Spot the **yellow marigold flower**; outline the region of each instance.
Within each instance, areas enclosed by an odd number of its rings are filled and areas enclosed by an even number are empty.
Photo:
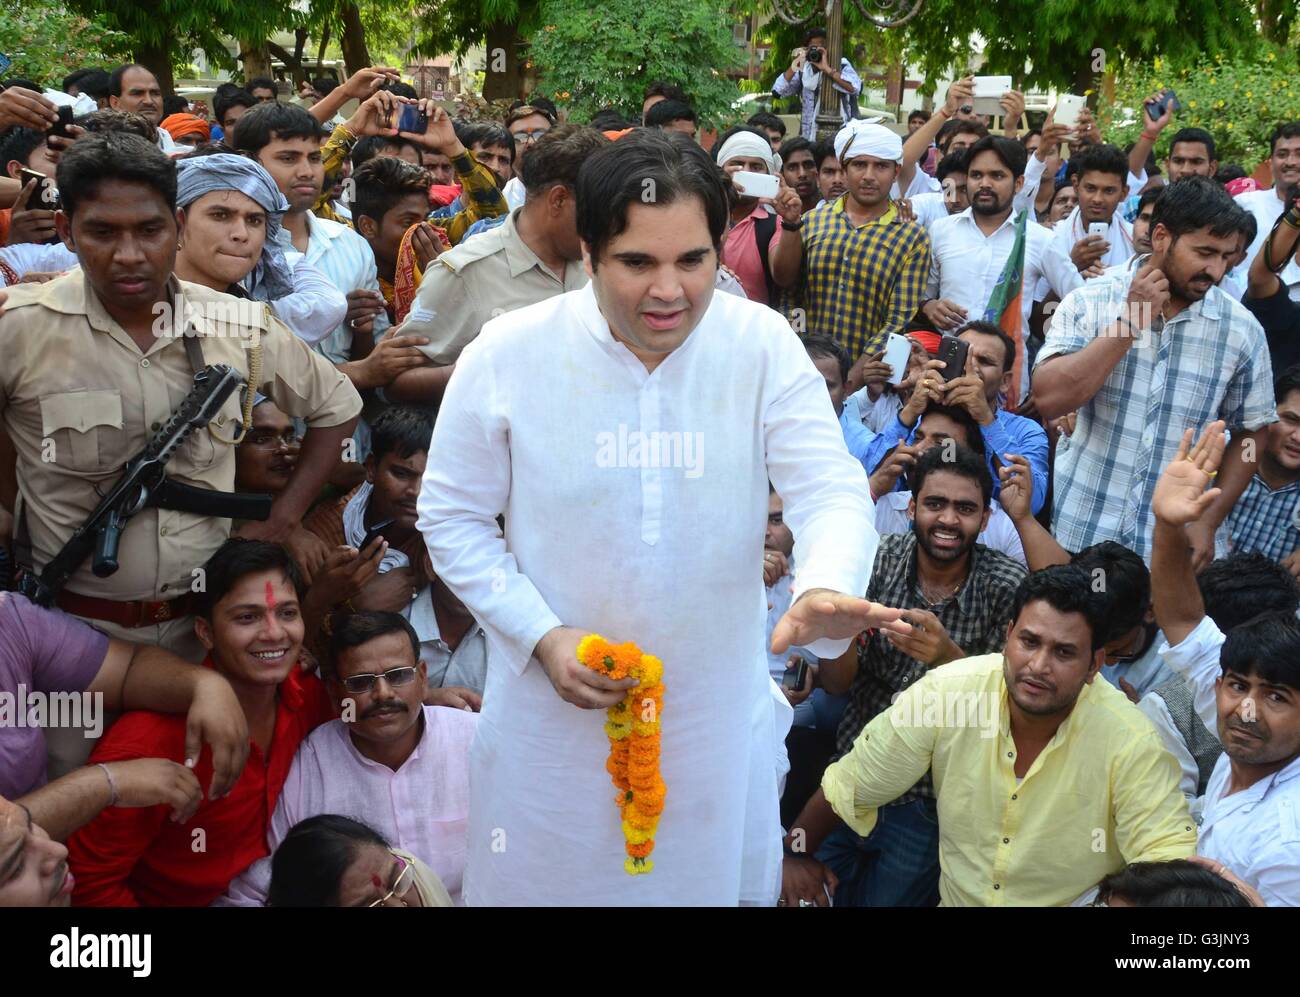
[[[1245,98],[1249,99],[1253,98],[1253,92],[1248,90],[1245,94]]]
[[[639,844],[653,840],[654,834],[654,829],[641,829],[635,826],[625,818],[622,824],[623,833],[627,842],[631,844]]]
[[[1275,60],[1275,53],[1269,52],[1266,57],[1266,61],[1270,61],[1270,62]]]
[[[624,860],[624,870],[630,875],[648,874],[654,870],[654,862],[648,858],[642,859],[636,859],[629,857]]]
[[[1226,125],[1226,129],[1228,130],[1232,130],[1234,126],[1232,122],[1228,122]]]
[[[1188,104],[1189,108],[1193,109],[1197,107],[1197,100],[1189,100]]]
[[[661,660],[652,655],[643,654],[639,663],[639,670],[638,674],[643,687],[657,685],[661,680],[663,673],[663,666]]]

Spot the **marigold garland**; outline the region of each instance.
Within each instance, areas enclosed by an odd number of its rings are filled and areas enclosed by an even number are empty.
[[[614,646],[598,634],[589,634],[578,644],[577,657],[582,664],[598,673],[617,680],[628,677],[638,678],[640,685],[628,690],[625,698],[608,709],[604,729],[610,743],[610,751],[605,766],[617,791],[615,802],[619,808],[627,855],[623,867],[629,875],[647,874],[654,869],[651,857],[659,818],[663,811],[666,791],[659,767],[661,746],[660,721],[664,692],[662,664],[658,658],[645,654],[632,642]]]

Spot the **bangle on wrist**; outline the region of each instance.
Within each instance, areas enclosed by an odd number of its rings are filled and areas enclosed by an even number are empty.
[[[105,763],[97,763],[97,765],[103,772],[108,782],[111,793],[111,798],[108,806],[115,806],[119,799],[117,787],[111,771]]]
[[[953,116],[952,112],[948,112],[946,105],[940,108],[938,113],[942,115],[946,120],[951,120]]]
[[[803,224],[802,217],[797,223],[790,223],[783,219],[781,221],[781,229],[788,231],[796,231],[800,230]]]
[[[1159,138],[1159,133],[1151,133],[1144,130],[1142,133],[1142,137],[1148,140],[1154,144]]]

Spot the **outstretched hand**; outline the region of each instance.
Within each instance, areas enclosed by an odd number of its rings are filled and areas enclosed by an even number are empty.
[[[1152,498],[1152,510],[1157,521],[1176,526],[1185,526],[1199,520],[1221,492],[1219,488],[1208,488],[1217,472],[1225,450],[1225,423],[1221,420],[1210,424],[1193,447],[1194,429],[1189,429],[1184,433],[1177,455],[1165,469],[1155,487]]]
[[[853,637],[867,629],[880,629],[903,635],[911,633],[911,626],[901,619],[903,610],[883,606],[865,599],[826,589],[810,589],[801,596],[780,619],[773,630],[771,648],[773,653],[782,654],[792,646],[806,646],[820,639],[842,640]]]

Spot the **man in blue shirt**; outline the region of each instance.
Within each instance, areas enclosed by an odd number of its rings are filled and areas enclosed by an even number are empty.
[[[1007,454],[1018,454],[1029,460],[1033,482],[1031,506],[1035,515],[1043,508],[1047,494],[1049,450],[1046,433],[1036,421],[1007,411],[1002,402],[1009,388],[1015,353],[1015,344],[1001,328],[986,321],[971,321],[952,333],[969,344],[967,367],[964,375],[945,382],[939,370],[927,370],[929,377],[912,392],[921,396],[911,408],[906,403],[890,426],[885,427],[870,444],[864,463],[870,473],[875,470],[888,452],[900,443],[911,442],[917,419],[931,399],[949,407],[965,409],[980,427],[986,458],[995,482],[994,497],[1001,493],[997,469]]]
[[[804,343],[807,353],[820,373],[824,376],[833,407],[841,426],[848,452],[862,463],[866,472],[870,475],[871,468],[867,466],[868,451],[876,435],[864,425],[853,409],[846,411],[845,405],[847,378],[852,362],[848,352],[834,340],[825,336],[813,336],[806,339]]]

